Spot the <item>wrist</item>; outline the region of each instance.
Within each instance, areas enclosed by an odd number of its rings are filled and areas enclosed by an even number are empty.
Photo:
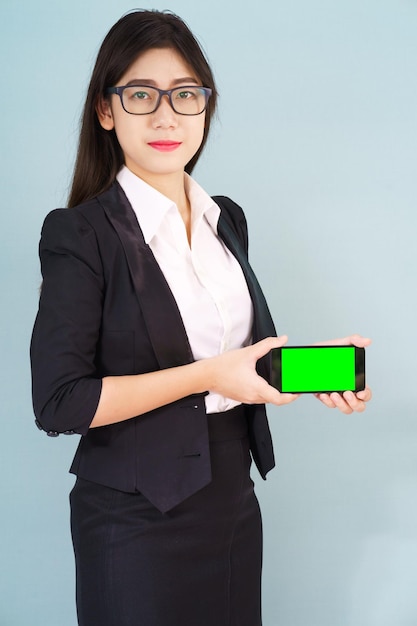
[[[202,393],[213,390],[214,375],[213,358],[208,358],[193,362],[190,366],[193,370],[194,374],[194,382],[193,386],[195,389],[195,393]]]

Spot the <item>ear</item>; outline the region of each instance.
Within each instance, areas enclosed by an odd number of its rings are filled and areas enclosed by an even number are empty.
[[[106,130],[112,130],[114,127],[114,122],[111,108],[109,100],[105,99],[106,98],[101,97],[98,102],[96,108],[96,113],[101,126]]]

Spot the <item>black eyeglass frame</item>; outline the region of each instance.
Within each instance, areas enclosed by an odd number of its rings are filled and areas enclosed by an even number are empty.
[[[126,86],[110,87],[105,89],[105,94],[108,95],[114,94],[119,95],[122,107],[126,113],[133,115],[146,115],[154,113],[160,105],[163,96],[167,94],[170,105],[174,112],[180,115],[190,116],[201,115],[206,110],[210,96],[212,95],[212,89],[194,85],[188,85],[176,87],[168,90],[163,90],[151,85],[137,84],[124,85]],[[154,109],[145,113],[133,113],[127,110],[123,102],[123,93],[125,89],[139,87],[148,89],[152,89],[158,92],[159,96]],[[185,90],[188,89],[198,89],[204,93],[205,99],[205,104],[203,109],[198,113],[183,113],[176,110],[172,100],[172,92],[180,90]]]

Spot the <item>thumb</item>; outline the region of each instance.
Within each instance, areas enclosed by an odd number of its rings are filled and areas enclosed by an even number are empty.
[[[252,346],[255,358],[258,359],[262,357],[275,348],[279,348],[286,344],[289,338],[285,335],[277,337],[268,337],[258,342]]]

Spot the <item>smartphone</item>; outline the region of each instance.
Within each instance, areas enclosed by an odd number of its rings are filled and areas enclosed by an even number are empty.
[[[283,393],[320,393],[341,392],[349,390],[356,392],[365,389],[365,349],[354,346],[287,346],[271,350],[272,366],[272,377],[271,384]]]

